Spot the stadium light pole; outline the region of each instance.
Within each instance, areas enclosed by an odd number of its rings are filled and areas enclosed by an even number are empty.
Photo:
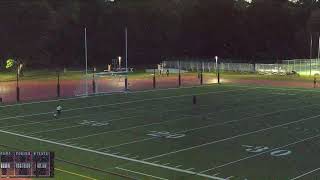
[[[313,37],[311,32],[310,39],[310,77],[311,75],[311,71],[312,63],[311,65],[312,59],[311,61],[312,57],[312,53],[313,43],[313,38],[312,40]]]
[[[85,81],[86,85],[85,86],[86,96],[88,96],[88,76],[87,78],[88,72],[88,62],[87,47],[87,29],[85,26],[85,64],[86,68],[85,73],[86,78],[85,76]]]
[[[216,71],[217,75],[216,73],[217,77],[217,81],[219,85],[220,83],[220,71],[218,65],[218,56],[215,56],[216,64]]]
[[[319,60],[320,56],[320,36],[319,34],[318,47],[318,55],[317,57]]]
[[[57,78],[57,97],[60,97],[60,72],[57,68],[56,72]]]
[[[125,53],[126,58],[125,56],[126,60],[125,58],[126,64],[126,69],[125,84],[125,89],[127,92],[128,88],[128,38],[127,31],[127,27],[125,27],[125,51],[126,55]]]
[[[16,61],[17,70],[16,75],[16,99],[18,103],[20,100],[20,95],[19,80],[19,63]]]

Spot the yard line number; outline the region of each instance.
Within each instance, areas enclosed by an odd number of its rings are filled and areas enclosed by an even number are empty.
[[[99,122],[95,121],[84,120],[78,124],[89,126],[96,127],[105,126],[109,125],[109,122]]]
[[[256,153],[261,153],[269,150],[270,148],[267,146],[256,146],[246,145],[242,145],[242,147],[245,147],[247,152]],[[290,155],[292,152],[289,150],[274,150],[276,151],[271,151],[270,154],[271,156],[278,157]]]
[[[165,131],[160,131],[162,132],[156,131],[149,131],[151,132],[147,134],[148,136],[157,137],[171,139],[176,139],[181,138],[187,136],[184,134],[172,133]]]

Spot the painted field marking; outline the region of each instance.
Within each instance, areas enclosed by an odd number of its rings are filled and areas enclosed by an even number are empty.
[[[263,116],[270,115],[276,113],[282,112],[284,111],[291,110],[308,107],[314,105],[307,105],[309,106],[304,106],[296,108],[289,108],[271,112],[257,115],[246,117],[237,120],[233,120],[221,123],[217,123],[209,125],[196,128],[186,130],[177,132],[178,133],[185,133],[190,132],[201,129],[223,125],[235,122],[238,122],[246,119]],[[155,139],[155,137],[151,137],[153,138],[147,138],[134,141],[132,141],[116,145],[112,146],[105,147],[97,149],[98,150],[113,148],[135,143]],[[207,113],[210,114],[212,113]],[[269,127],[271,127],[270,125]]]
[[[179,165],[175,166],[175,168],[178,168],[184,166],[182,165]]]
[[[84,178],[91,180],[97,180],[97,179],[87,176],[76,173],[69,171],[58,168],[54,168],[55,170],[63,172],[69,174]]]
[[[230,180],[232,178],[234,178],[234,176],[230,176],[225,179]]]
[[[168,165],[172,163],[170,163],[165,163],[162,165]]]
[[[227,163],[221,165],[205,170],[204,170],[199,173],[204,173],[212,170],[216,170],[216,169],[231,165],[232,164],[233,164],[249,159],[260,156],[261,155],[274,151],[284,148],[301,143],[302,142],[303,142],[317,138],[319,138],[320,136],[320,134],[318,134],[318,135],[310,137],[291,143],[275,148],[271,149],[267,151],[262,152],[254,155],[243,158]]]
[[[69,117],[67,118],[63,118],[51,120],[44,121],[38,122],[27,123],[15,125],[6,126],[2,126],[0,129],[4,129],[4,130],[8,128],[17,127],[29,125],[40,124],[50,122],[55,122],[59,121],[59,122],[63,120],[70,119]],[[122,120],[126,119],[135,118],[140,116],[142,115],[138,115],[134,116],[130,116],[119,118],[113,119],[111,119],[107,122],[113,122]],[[78,117],[82,117],[79,115],[78,116],[74,116],[71,118]],[[75,120],[78,121],[82,121],[80,120]]]
[[[303,174],[298,176],[291,179],[289,180],[295,180],[303,177],[310,174],[320,170],[320,168],[318,168],[313,170],[312,170]]]
[[[146,140],[155,139],[153,138],[144,138],[146,139],[141,139],[134,141],[132,141],[124,143],[111,146],[109,146],[96,149],[99,150],[109,149],[122,146],[131,144],[139,142],[148,141]]]
[[[78,127],[83,126],[85,125],[75,125],[73,126],[69,126],[61,128],[51,129],[42,131],[32,132],[34,133],[29,133],[26,135],[32,135],[41,133],[48,132],[56,131],[68,129]]]
[[[190,168],[186,169],[187,171],[196,169],[194,168]]]
[[[2,126],[1,130],[2,129],[12,127],[24,126],[29,125],[36,124],[40,124],[48,122],[54,122],[63,120],[68,119],[76,118],[77,117],[81,117],[81,115],[75,115],[77,116],[72,116],[56,119],[49,120],[43,121],[31,121],[28,123],[19,124],[6,126]],[[139,107],[137,108],[130,108],[110,111],[106,112],[107,113],[111,113],[123,111],[132,110],[139,110],[139,109],[143,110],[146,108],[144,107]],[[126,119],[136,117],[142,116],[140,115],[135,115],[137,116],[125,117],[119,118],[119,120]],[[178,109],[177,107],[177,109],[165,111],[163,112],[170,112],[179,111],[188,108]],[[86,115],[94,115],[97,113],[90,113]],[[201,107],[204,106],[209,106],[207,105],[201,105]],[[14,118],[17,119],[21,119],[19,118]],[[155,110],[157,109],[153,109],[151,110]],[[127,114],[131,114],[133,113],[129,113]],[[158,106],[153,106],[156,107]],[[101,115],[100,113],[99,115]],[[1,118],[0,120],[1,122]]]
[[[0,130],[0,132],[7,134],[34,140],[47,143],[69,148],[83,151],[101,155],[107,156],[123,160],[134,162],[138,163],[152,166],[174,171],[202,177],[206,177],[211,179],[220,180],[226,180],[223,178],[211,176],[204,174],[191,171],[187,171],[182,169],[175,168],[167,166],[159,165],[161,164],[156,164],[149,162],[121,156],[103,152],[98,151],[94,150],[66,144],[53,141],[49,140],[46,140],[35,137],[25,135],[11,132],[3,130]]]
[[[115,167],[115,168],[120,170],[125,171],[136,174],[145,176],[154,178],[155,179],[166,180],[170,180],[168,179],[159,177],[148,174],[143,173],[139,172],[126,169],[118,167]]]
[[[56,112],[54,111],[50,111],[52,112],[36,113],[26,115],[12,116],[10,117],[0,118],[0,122],[1,121],[9,119],[16,119],[35,116],[44,115],[52,114]],[[106,112],[104,113],[111,113],[124,111],[133,110],[140,110],[138,109],[144,110],[145,107],[138,107],[134,108],[131,108],[119,109]],[[69,109],[63,110],[63,112],[67,112],[72,111],[77,108],[72,108],[74,109]],[[71,116],[64,119],[70,118],[77,117],[82,117],[79,115],[75,115],[77,116]],[[90,113],[87,115],[92,115],[96,114],[96,112],[94,113]],[[91,106],[87,107],[82,107],[84,108],[88,108],[93,107],[95,106]]]
[[[142,94],[148,92],[168,91],[172,90],[185,89],[194,89],[206,87],[231,87],[244,88],[244,87],[248,88],[252,88],[252,86],[237,84],[239,85],[231,84],[224,84],[217,86],[217,84],[208,84],[206,85],[200,85],[184,87],[173,88],[159,89],[146,90],[131,92],[126,92],[120,91],[112,93],[102,93],[90,96],[75,97],[67,98],[63,98],[52,100],[40,101],[15,104],[7,105],[1,105],[0,108],[4,107],[21,106],[26,105],[43,103],[52,102],[63,101],[67,101],[75,99],[79,99],[92,98],[102,96],[109,96],[117,94],[119,95],[126,94],[137,94],[141,93]],[[319,91],[311,89],[287,88],[276,87],[256,86],[256,88],[263,89],[279,90],[292,91],[308,92],[312,92],[319,93]]]
[[[90,137],[99,135],[111,133],[116,132],[120,132],[128,130],[136,129],[142,127],[146,127],[154,125],[163,124],[163,123],[176,121],[188,118],[191,118],[189,117],[182,117],[184,118],[180,118],[172,120],[162,121],[148,124],[144,124],[136,126],[126,128],[122,129],[115,130],[103,132],[92,134],[81,136],[70,138],[66,138],[68,139],[61,140],[61,142],[73,140],[76,140]]]
[[[320,117],[320,113],[319,115],[312,116],[310,117],[304,118],[294,121],[278,125],[262,129],[240,134],[230,137],[218,140],[213,141],[206,143],[190,147],[174,151],[159,155],[158,155],[143,159],[144,161],[170,155],[194,149],[202,147],[209,145],[227,141],[241,137],[243,137],[249,135],[255,134],[263,132],[277,128],[292,124],[294,124],[305,121],[313,119]]]
[[[199,95],[216,94],[228,92],[239,91],[244,90],[257,89],[255,88],[245,88],[247,89],[228,90],[224,91],[210,92],[203,93],[187,94],[182,95],[168,96],[155,98],[143,99],[130,101],[114,103],[112,104],[107,104],[99,105],[84,107],[75,108],[67,109],[63,110],[63,112],[67,112],[79,110],[90,109],[104,107],[120,105],[136,103],[149,101],[158,100],[167,100],[167,99],[171,100],[171,98],[188,97],[190,97],[194,95]],[[0,118],[0,121],[9,119],[22,118],[35,116],[42,115],[52,114],[55,111],[49,111],[51,112],[35,113],[26,115],[22,115],[14,116],[10,117]]]
[[[163,121],[155,123],[147,124],[121,129],[110,131],[103,132],[80,136],[75,137],[62,140],[61,142],[72,140],[82,139],[85,138],[114,132],[119,132],[133,129],[155,125],[162,124],[167,122],[171,122],[183,120],[191,117],[189,116],[191,115],[183,115],[186,117],[171,120]],[[178,132],[178,133],[187,132],[188,132],[205,128],[212,127],[219,125],[229,124],[230,123],[234,122],[238,122],[248,118],[252,118],[257,117],[269,115],[285,111],[297,109],[304,108],[311,106],[320,106],[320,105],[316,104],[311,104],[313,105],[301,106],[293,108],[281,109],[278,111],[273,111],[268,113],[260,114],[248,117],[246,117],[236,120],[229,121],[222,123],[213,124],[206,126],[200,127]],[[147,139],[143,139],[140,141],[146,141],[155,138],[148,138]],[[230,109],[220,111],[222,112],[230,110],[234,110],[234,108],[230,108]],[[190,116],[193,117],[201,117],[204,115],[197,115],[195,116]],[[218,112],[214,112],[212,113],[208,113],[205,115],[215,114]],[[102,149],[106,149],[110,147],[102,147],[104,148],[99,148]],[[127,141],[126,145],[131,143]],[[139,142],[139,140],[135,141],[138,142]]]

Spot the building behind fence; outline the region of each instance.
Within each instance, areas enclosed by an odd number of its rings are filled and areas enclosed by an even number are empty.
[[[231,72],[243,72],[249,73],[272,74],[277,74],[281,75],[292,74],[296,73],[302,75],[309,75],[320,74],[320,59],[295,59],[293,60],[284,60],[280,63],[274,64],[261,64],[243,63],[221,62],[219,67],[220,71]],[[185,60],[181,61],[177,60],[163,61],[163,66],[166,68],[171,68],[180,69],[193,72],[196,71],[210,72],[217,71],[217,64],[214,59],[205,59],[203,60]]]

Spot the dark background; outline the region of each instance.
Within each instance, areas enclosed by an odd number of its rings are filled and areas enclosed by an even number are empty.
[[[152,64],[157,63],[167,57],[186,57],[211,58],[217,55],[222,58],[228,58],[240,60],[247,62],[257,62],[272,63],[281,59],[310,58],[310,38],[313,34],[313,57],[317,57],[318,37],[320,30],[320,3],[315,0],[299,0],[295,3],[284,0],[255,0],[251,3],[241,0],[117,0],[113,3],[102,0],[0,0],[0,60],[3,64],[7,58],[19,59],[29,67],[46,66],[50,67],[57,66],[79,66],[84,64],[84,27],[87,27],[88,43],[88,53],[90,65],[104,65],[111,63],[111,59],[120,55],[125,57],[125,47],[124,28],[128,26],[129,46],[129,64]]]

